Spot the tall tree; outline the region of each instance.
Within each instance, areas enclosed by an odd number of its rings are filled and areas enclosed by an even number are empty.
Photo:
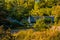
[[[60,19],[60,6],[54,6],[52,9],[52,14],[55,18],[55,23],[58,23]]]

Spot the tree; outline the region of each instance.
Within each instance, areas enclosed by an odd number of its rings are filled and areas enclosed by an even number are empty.
[[[25,1],[26,0],[17,0],[18,5],[23,5]]]
[[[30,10],[34,8],[35,0],[26,0],[25,4],[23,5]]]
[[[31,10],[30,13],[32,16],[37,16],[41,13],[40,12],[39,6],[37,2],[35,2],[34,7],[35,8]]]
[[[21,5],[19,6],[20,5],[16,3],[16,1],[13,2],[10,2],[11,7],[10,10],[10,16],[18,20],[22,20],[20,19],[23,18],[25,15],[25,18],[28,14],[28,11],[26,10],[29,10]]]
[[[55,23],[58,23],[60,19],[60,6],[56,6],[52,8],[52,14],[55,18]]]

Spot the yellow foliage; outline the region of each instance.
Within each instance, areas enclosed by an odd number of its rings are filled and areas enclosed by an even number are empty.
[[[60,32],[59,32],[55,29],[51,30],[53,29],[51,29],[44,31],[39,32],[41,31],[35,31],[31,29],[26,30],[20,31],[20,32],[16,38],[16,40],[59,40],[60,36]],[[58,37],[58,35],[59,35],[59,36]]]
[[[58,6],[54,6],[52,9],[52,15],[56,16],[55,17],[59,15],[60,17],[60,6],[56,5]]]
[[[18,5],[23,5],[24,1],[25,0],[17,0]]]

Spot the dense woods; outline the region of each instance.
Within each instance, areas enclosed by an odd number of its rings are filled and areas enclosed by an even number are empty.
[[[52,26],[60,26],[60,0],[0,0],[0,36],[1,34],[0,40],[16,40],[14,39],[18,40],[59,40],[60,36],[60,32],[59,32],[55,29],[51,30]],[[10,32],[15,29],[20,29],[18,30],[25,29],[20,32],[19,30],[18,36],[16,33],[17,37],[16,38],[12,36],[15,35]],[[52,35],[49,34],[50,32],[51,34]],[[46,34],[45,36],[43,35]],[[30,33],[31,31],[31,35]],[[32,29],[34,30],[31,30]],[[56,32],[58,33],[55,33]],[[39,36],[40,35],[42,36]],[[54,38],[55,36],[55,39]]]

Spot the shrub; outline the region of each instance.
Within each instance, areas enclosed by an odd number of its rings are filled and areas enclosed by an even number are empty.
[[[33,26],[35,30],[39,30],[40,31],[44,30],[48,28],[48,25],[43,21],[46,19],[40,19],[35,22],[37,23],[33,25],[35,26]]]
[[[19,32],[18,35],[16,34],[17,35],[16,40],[59,40],[60,36],[60,32],[59,32],[55,29],[51,30],[51,29],[44,31],[39,32],[41,31],[35,31],[30,29],[28,30],[24,30]]]

